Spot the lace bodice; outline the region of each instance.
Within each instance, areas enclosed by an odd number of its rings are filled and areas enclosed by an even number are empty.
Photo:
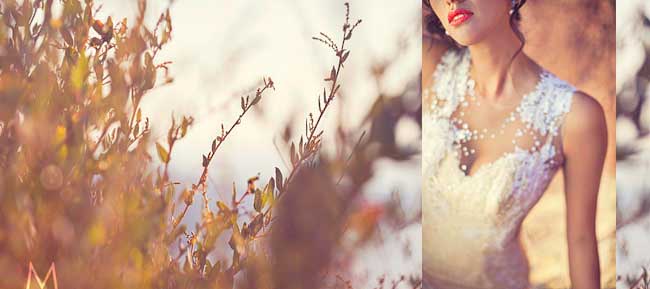
[[[562,121],[569,111],[575,88],[546,71],[542,71],[535,89],[523,96],[518,104],[496,121],[486,121],[474,118],[485,110],[474,96],[474,82],[470,78],[471,59],[468,50],[448,51],[442,58],[433,76],[434,86],[423,90],[423,98],[432,100],[429,107],[423,110],[423,258],[425,288],[483,288],[522,289],[528,286],[528,262],[519,243],[519,231],[523,220],[545,191],[551,179],[563,163],[560,132]]]

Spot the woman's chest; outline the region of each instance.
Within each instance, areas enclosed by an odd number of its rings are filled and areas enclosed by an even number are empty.
[[[556,154],[554,145],[550,142],[540,146],[537,150],[531,151],[501,142],[496,142],[493,147],[481,142],[486,147],[477,147],[483,151],[473,161],[472,167],[468,174],[462,167],[468,157],[458,144],[460,130],[447,119],[428,117],[424,126],[423,147],[423,172],[425,179],[424,189],[429,199],[435,199],[440,205],[453,206],[462,211],[471,211],[495,214],[512,209],[525,210],[530,207],[540,198],[558,167],[556,161]]]

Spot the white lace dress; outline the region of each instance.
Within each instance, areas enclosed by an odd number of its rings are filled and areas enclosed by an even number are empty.
[[[471,60],[468,50],[446,52],[436,70],[433,87],[423,90],[423,97],[433,99],[431,107],[423,109],[423,270],[424,288],[446,289],[478,288],[521,289],[529,287],[529,272],[528,261],[519,241],[519,232],[523,220],[545,191],[552,177],[562,165],[563,159],[560,140],[560,129],[563,118],[569,112],[575,88],[544,70],[535,89],[524,95],[519,104],[500,125],[488,122],[470,124],[463,120],[475,109],[480,109],[480,104],[474,96],[474,84],[469,75]],[[474,168],[471,160],[490,159]],[[487,147],[496,147],[499,149],[476,151]]]

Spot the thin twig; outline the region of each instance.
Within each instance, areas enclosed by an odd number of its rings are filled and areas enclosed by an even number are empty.
[[[253,102],[243,106],[242,111],[236,120],[227,131],[223,132],[223,124],[222,127],[222,133],[213,142],[213,147],[204,160],[203,166],[203,170],[197,182],[192,185],[192,195],[198,188],[202,188],[204,199],[207,199],[206,195],[205,182],[207,177],[209,165],[213,158],[216,152],[234,129],[238,125],[240,124],[243,116],[257,103]],[[171,231],[172,233],[177,227],[186,214],[191,203],[186,202],[184,208],[179,216],[174,219]],[[274,82],[269,78],[267,82],[266,78],[264,87],[256,92],[256,97],[261,97],[265,90],[269,88],[274,88]]]

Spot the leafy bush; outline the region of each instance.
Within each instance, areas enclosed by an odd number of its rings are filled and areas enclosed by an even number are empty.
[[[193,185],[174,182],[168,171],[175,144],[185,136],[194,123],[191,116],[174,117],[165,142],[156,142],[149,137],[153,124],[141,113],[140,104],[152,89],[173,81],[168,72],[169,62],[159,60],[157,54],[172,38],[173,28],[169,9],[160,15],[154,28],[143,24],[147,1],[140,0],[135,21],[94,18],[98,10],[92,0],[24,1],[7,0],[1,4],[0,45],[0,253],[1,288],[23,287],[31,261],[38,272],[46,272],[52,263],[56,264],[57,283],[62,288],[313,288],[325,286],[325,279],[334,280],[334,286],[339,287],[336,277],[324,279],[340,251],[349,252],[369,239],[384,208],[362,205],[359,201],[362,186],[372,175],[370,168],[374,159],[396,153],[388,144],[377,150],[377,141],[366,141],[362,132],[351,154],[327,156],[320,153],[323,131],[319,126],[340,88],[339,76],[350,52],[346,44],[361,21],[350,23],[348,3],[340,43],[323,33],[316,38],[334,51],[337,62],[325,79],[327,87],[319,97],[319,110],[305,119],[305,135],[290,144],[291,165],[288,172],[273,168],[275,176],[263,182],[257,176],[249,179],[243,192],[237,190],[234,183],[230,202],[216,201],[216,212],[212,209],[207,182],[210,164],[222,145],[245,117],[276,84],[266,76],[252,96],[241,97],[241,114],[228,126],[222,125],[208,152],[202,156],[201,174]],[[202,218],[191,231],[182,221],[196,194],[202,195]],[[233,254],[229,260],[217,260],[213,253],[228,250]],[[416,273],[409,281],[414,288],[420,286]],[[53,17],[57,5],[63,8],[60,18]],[[148,151],[153,145],[157,156],[151,156]],[[157,158],[162,165],[152,171]],[[340,147],[349,145],[347,141],[339,140]],[[407,281],[404,277],[393,284]]]

